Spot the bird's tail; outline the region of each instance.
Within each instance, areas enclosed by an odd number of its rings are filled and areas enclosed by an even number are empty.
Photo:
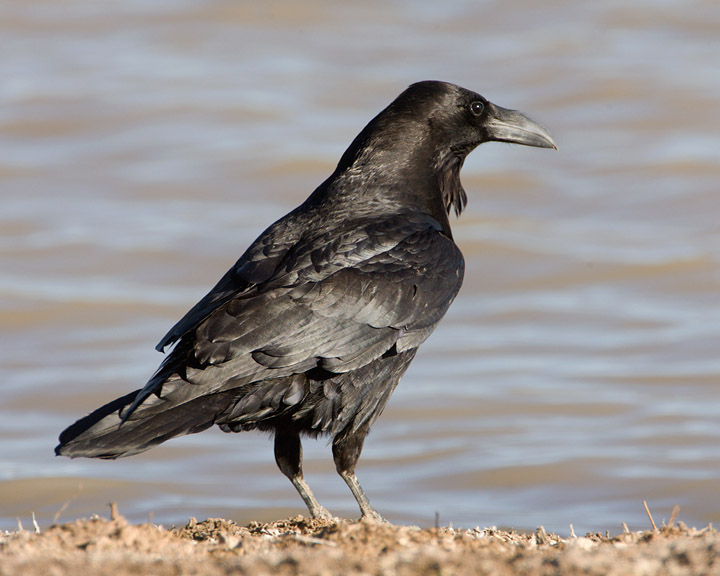
[[[142,390],[138,390],[105,405],[74,423],[60,434],[59,443],[55,450],[56,455],[110,459],[134,455],[147,450],[173,437],[202,431],[212,426],[218,414],[224,412],[237,396],[237,391],[227,391],[198,397],[177,403],[153,396],[149,402],[144,402],[123,422],[123,416]]]

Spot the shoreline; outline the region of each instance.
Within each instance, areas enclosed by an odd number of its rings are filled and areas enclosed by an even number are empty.
[[[32,576],[79,573],[124,576],[206,574],[289,574],[313,575],[336,574],[378,574],[419,575],[442,574],[550,575],[590,574],[645,575],[720,573],[720,534],[710,525],[702,529],[690,528],[680,522],[647,531],[621,533],[615,536],[597,533],[565,538],[546,532],[542,527],[527,533],[486,528],[458,529],[443,527],[426,529],[366,521],[314,520],[300,516],[268,523],[253,522],[244,527],[224,519],[191,520],[182,528],[168,528],[150,523],[130,524],[112,508],[110,520],[97,517],[79,519],[33,532],[22,530],[0,533],[0,576],[17,575]]]

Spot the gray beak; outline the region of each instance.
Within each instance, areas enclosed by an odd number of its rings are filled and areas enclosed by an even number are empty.
[[[488,102],[488,115],[484,124],[488,140],[511,143],[544,148],[557,148],[551,136],[545,129],[525,115],[517,111],[503,108]]]

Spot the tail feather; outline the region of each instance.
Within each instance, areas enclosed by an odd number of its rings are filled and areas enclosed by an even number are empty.
[[[60,434],[59,443],[55,450],[56,455],[110,459],[129,456],[143,452],[173,437],[202,431],[212,426],[218,416],[224,412],[237,397],[237,391],[228,391],[196,398],[186,402],[173,405],[169,403],[158,409],[143,411],[142,406],[134,413],[132,418],[123,422],[121,416],[124,410],[133,403],[141,390],[137,390],[105,405],[74,423]]]

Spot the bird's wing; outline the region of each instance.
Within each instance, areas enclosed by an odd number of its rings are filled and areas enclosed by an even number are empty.
[[[179,340],[182,336],[195,328],[216,309],[237,296],[252,291],[257,286],[270,278],[288,251],[299,238],[302,226],[297,225],[295,213],[291,212],[288,216],[276,222],[263,232],[207,295],[203,298],[180,319],[157,344],[156,349],[161,352]]]
[[[179,343],[124,416],[128,418],[134,409],[153,393],[171,394],[177,400],[187,402],[198,396],[221,392],[263,380],[282,378],[317,368],[333,373],[353,371],[392,351],[398,352],[419,346],[427,337],[445,313],[460,288],[464,267],[462,256],[452,240],[440,233],[440,225],[427,215],[405,215],[349,226],[340,234],[336,229],[290,248],[269,280],[228,299],[184,335]]]
[[[274,275],[256,295],[240,295],[220,307],[197,327],[194,350],[199,372],[208,372],[213,366],[232,378],[265,368],[295,373],[317,366],[336,372],[350,371],[384,354],[397,343],[409,348],[414,336],[424,338],[444,314],[457,293],[462,280],[463,264],[462,256],[452,240],[441,234],[437,222],[424,215],[402,215],[351,227],[343,234],[329,233],[291,250]]]

